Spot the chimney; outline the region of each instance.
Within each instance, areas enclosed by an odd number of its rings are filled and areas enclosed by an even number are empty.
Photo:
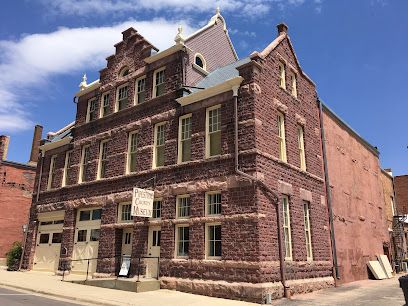
[[[28,164],[32,165],[37,166],[39,151],[39,145],[40,139],[41,141],[43,127],[39,125],[36,125],[35,127],[33,139],[31,152],[30,159],[28,163]]]
[[[0,138],[0,161],[7,158],[8,147],[9,145],[10,136],[1,135]]]
[[[287,34],[288,26],[284,23],[283,22],[281,23],[276,26],[278,30],[278,36],[285,34]]]

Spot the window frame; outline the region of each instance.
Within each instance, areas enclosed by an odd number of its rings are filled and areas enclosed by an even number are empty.
[[[166,79],[166,75],[165,70],[166,70],[166,66],[164,66],[154,71],[153,76],[153,98],[159,97],[157,95],[157,86],[162,85],[160,84],[165,84]],[[161,72],[162,71],[164,71],[164,78],[163,83],[161,83],[157,84],[156,77],[157,79],[157,74]],[[163,94],[159,95],[160,96],[164,94],[165,94],[165,87],[163,90]]]
[[[221,222],[214,222],[210,223],[206,223],[205,226],[205,259],[208,260],[218,260],[216,261],[222,260],[222,226]],[[221,232],[221,241],[220,239],[221,245],[221,256],[213,256],[209,254],[210,250],[210,241],[209,236],[210,232],[209,228],[212,226],[220,226]]]
[[[194,62],[193,62],[195,65],[201,69],[204,69],[202,70],[207,71],[206,66],[206,62],[202,54],[198,53],[197,52],[194,56]],[[202,62],[203,63],[203,67],[202,67],[196,63],[196,59],[197,57],[200,58],[200,59]]]
[[[297,126],[298,142],[298,147],[300,162],[300,169],[306,171],[305,149],[304,146],[304,127],[298,124]]]
[[[125,99],[119,100],[119,92],[121,88],[127,87],[127,95],[126,99],[128,99],[126,106],[123,110],[127,108],[127,105],[129,101],[129,83],[125,83],[117,87],[116,94],[115,111],[116,112],[120,111],[119,108],[120,101],[124,100]]]
[[[286,146],[285,127],[285,117],[282,113],[278,111],[277,113],[278,133],[277,132],[278,139],[279,159],[284,162],[287,162]]]
[[[135,92],[134,101],[134,105],[142,104],[142,103],[146,102],[146,75],[143,75],[135,80]],[[144,78],[144,89],[143,91],[145,95],[143,101],[141,102],[139,102],[139,93],[141,93],[142,91],[139,92],[139,87],[138,85],[139,81],[143,80]]]
[[[97,101],[96,97],[92,97],[94,98],[90,98],[88,101],[87,109],[86,122],[87,123],[94,121],[97,119],[96,108],[96,101]],[[92,103],[94,103],[94,109],[92,112],[91,109]],[[93,118],[91,121],[91,112],[93,114]]]
[[[290,73],[291,77],[292,94],[293,97],[297,98],[297,76],[295,72],[291,71]]]
[[[62,183],[62,187],[68,186],[69,184],[69,171],[71,170],[72,166],[72,156],[73,150],[70,150],[66,152],[64,168]]]
[[[94,206],[96,207],[82,208],[77,210],[76,217],[76,222],[78,226],[78,222],[86,222],[100,223],[102,219],[102,207],[100,206]],[[80,221],[80,212],[83,211],[91,211],[90,214],[89,220],[82,220]],[[99,219],[93,219],[93,212],[94,210],[98,210],[101,209],[101,218]]]
[[[283,62],[279,61],[279,77],[280,87],[286,90],[286,83],[285,68],[285,64]]]
[[[101,178],[106,178],[106,167],[108,159],[108,141],[110,140],[105,139],[100,142],[99,151],[99,158],[98,165],[97,180],[103,179]],[[107,145],[106,152],[106,159],[102,159],[104,151],[103,153],[104,146],[106,143]],[[101,175],[102,167],[104,166],[105,168],[105,172],[103,177]],[[101,163],[105,163],[104,165]]]
[[[110,97],[110,91],[106,91],[108,92],[104,92],[101,97],[100,117],[101,118],[103,118],[109,115]],[[104,104],[106,95],[107,97],[108,95],[107,104],[107,105]],[[104,116],[104,112],[105,108],[107,109],[106,113]]]
[[[222,155],[222,122],[221,103],[217,105],[213,106],[206,109],[206,128],[205,149],[206,153],[205,151],[206,158],[209,158],[218,156]],[[210,111],[212,111],[216,109],[220,109],[220,114],[221,118],[220,125],[220,129],[215,132],[213,130],[210,134],[209,129]],[[210,135],[219,132],[220,134],[220,154],[212,155],[210,155],[211,153]]]
[[[218,191],[209,191],[205,193],[205,216],[211,217],[215,217],[223,215],[222,214],[222,194],[221,190],[216,190]],[[220,213],[218,214],[210,214],[210,199],[209,195],[219,194],[221,199],[220,200]]]
[[[283,236],[285,259],[291,261],[292,259],[293,254],[292,249],[291,230],[290,215],[290,210],[289,197],[286,195],[282,195],[282,220],[283,232]],[[286,208],[287,218],[287,224],[285,221],[285,210]],[[288,251],[290,252],[287,252],[287,248],[286,247],[288,244]],[[285,229],[287,233],[287,236],[285,234]],[[286,237],[288,238],[288,242],[286,241]],[[287,253],[289,253],[289,257],[288,255]]]
[[[303,205],[304,225],[305,233],[306,245],[306,249],[307,261],[313,261],[313,251],[311,237],[310,217],[310,203],[307,201],[302,201]]]
[[[78,184],[89,181],[86,179],[87,173],[87,169],[89,162],[90,145],[84,145],[83,147],[82,145],[81,155],[81,159],[79,175],[78,182]],[[85,151],[88,147],[89,148],[88,153],[86,166],[84,163],[85,159]],[[86,167],[85,172],[84,169],[85,165]],[[84,178],[84,172],[85,174],[85,181]]]
[[[127,66],[124,67],[120,70],[119,77],[121,77],[121,78],[129,75],[130,71],[129,67]],[[125,76],[124,73],[127,71],[128,72]]]
[[[165,161],[165,153],[166,133],[166,127],[167,121],[163,121],[165,122],[162,122],[155,124],[154,129],[154,137],[153,154],[153,158],[152,167],[153,169],[157,168],[164,167]],[[157,143],[157,134],[159,126],[164,126],[164,143],[158,146]],[[157,157],[157,149],[161,147],[163,147],[163,152],[164,150],[163,157],[163,165],[158,166],[157,163],[156,159]]]
[[[47,191],[51,190],[52,188],[53,182],[55,178],[55,170],[57,154],[55,154],[51,156],[50,161],[50,165],[48,178],[47,187]]]
[[[182,195],[178,195],[176,198],[176,219],[188,219],[190,218],[191,208],[191,201],[190,194],[184,194]],[[181,199],[186,199],[184,198],[188,198],[188,209],[187,207],[188,215],[186,216],[180,216],[180,205]]]
[[[127,157],[126,174],[128,174],[135,173],[137,168],[137,159],[138,147],[138,143],[139,131],[137,130],[130,132],[128,138],[128,144]],[[135,154],[136,162],[136,167],[135,171],[131,171],[131,154]],[[131,152],[132,144],[132,139],[133,135],[136,135],[136,150],[135,152]]]
[[[187,255],[179,255],[179,243],[180,241],[179,228],[188,228],[188,232],[190,228],[189,224],[176,224],[175,229],[175,252],[174,257],[178,259],[187,259],[189,258],[189,254]],[[190,239],[187,240],[183,239],[183,242],[187,242],[188,244],[188,251],[190,248],[189,243],[190,245]],[[190,234],[189,232],[189,236],[190,238]],[[185,238],[184,236],[183,238]]]
[[[162,214],[163,202],[163,198],[154,198],[153,204],[153,208],[152,217],[149,218],[149,220],[161,220],[162,218]],[[160,209],[160,217],[154,217],[154,210],[155,212],[154,203],[156,202],[161,202]]]
[[[183,120],[187,119],[188,118],[192,118],[192,113],[179,117],[179,122],[178,141],[178,162],[179,164],[184,163],[191,161],[191,151],[192,131],[192,119],[190,119],[190,129],[191,127],[190,133],[190,137],[185,139],[182,139],[183,135]],[[190,140],[190,160],[183,161],[183,141],[187,141],[185,140]]]
[[[118,210],[118,223],[126,223],[133,222],[133,216],[131,214],[132,204],[131,200],[130,202],[125,202],[119,203]],[[125,205],[129,205],[130,203],[130,212],[129,210],[130,216],[130,220],[125,220],[121,217],[123,217],[123,208]]]

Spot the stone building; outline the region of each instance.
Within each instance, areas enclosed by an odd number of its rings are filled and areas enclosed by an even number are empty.
[[[28,163],[23,163],[7,160],[7,156],[10,136],[0,135],[0,138],[0,232],[0,266],[6,263],[6,254],[12,246],[15,241],[23,241],[23,225],[27,225],[30,207],[31,206],[36,167],[36,163],[38,158],[38,149],[39,141],[41,137],[42,127],[36,125],[34,136],[32,149],[30,159]]]

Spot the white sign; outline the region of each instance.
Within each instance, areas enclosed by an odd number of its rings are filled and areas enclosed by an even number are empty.
[[[132,204],[131,215],[133,216],[148,217],[152,217],[153,208],[154,192],[154,191],[143,189],[138,188],[134,187],[133,189]]]
[[[120,273],[119,271],[119,276],[126,276],[128,275],[131,262],[131,256],[129,255],[123,255],[122,259],[122,263]]]

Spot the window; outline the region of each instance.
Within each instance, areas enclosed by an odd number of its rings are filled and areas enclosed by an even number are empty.
[[[145,85],[146,77],[144,76],[142,77],[137,79],[136,82],[135,86],[137,90],[136,91],[135,100],[135,104],[140,104],[144,102],[145,100]]]
[[[58,233],[53,233],[52,239],[52,243],[61,243],[62,239],[62,233],[60,232]]]
[[[205,70],[206,70],[206,63],[203,56],[201,54],[197,53],[195,56],[194,63],[201,68]]]
[[[108,151],[108,141],[106,140],[104,141],[102,141],[100,145],[100,153],[98,169],[98,179],[105,178],[106,176],[107,155]]]
[[[191,114],[179,118],[179,133],[178,156],[178,161],[179,163],[189,161],[191,160],[191,139],[192,129]]]
[[[221,215],[221,193],[220,191],[216,191],[214,192],[210,192],[206,193],[206,214],[209,215]]]
[[[71,170],[72,160],[72,150],[67,152],[66,153],[65,163],[64,170],[62,186],[66,186],[69,185],[69,179]]]
[[[162,199],[155,199],[153,203],[153,207],[152,218],[150,219],[160,219],[161,217],[162,203]]]
[[[47,190],[51,190],[53,185],[53,183],[55,176],[55,167],[56,159],[57,155],[53,155],[51,158],[50,162],[50,166],[48,182]]]
[[[99,241],[100,235],[100,229],[91,229],[90,240],[91,241]]]
[[[95,120],[96,118],[97,120],[96,109],[96,98],[95,98],[88,100],[88,109],[86,122],[90,122]]]
[[[87,230],[78,230],[77,235],[77,242],[85,242],[87,237]]]
[[[160,68],[160,69],[155,71],[154,76],[154,90],[153,97],[157,97],[163,94],[164,93],[165,85],[165,68]]]
[[[287,196],[283,196],[282,199],[283,222],[284,238],[285,258],[285,259],[290,260],[292,259],[291,235],[290,228],[290,218],[289,205],[289,201]]]
[[[119,222],[128,222],[133,220],[133,218],[131,215],[131,203],[123,203],[119,205]]]
[[[187,225],[176,225],[176,254],[176,258],[188,258],[189,252],[189,226]]]
[[[164,123],[160,123],[155,125],[154,145],[153,164],[153,168],[160,167],[164,166],[164,160],[165,140],[165,129],[166,125],[165,121]]]
[[[278,127],[278,137],[279,155],[279,159],[285,162],[287,162],[286,151],[285,137],[284,118],[283,113],[282,115],[279,111],[277,115]]]
[[[206,157],[216,156],[221,154],[221,106],[220,105],[207,109],[207,114],[206,135]]]
[[[42,244],[47,244],[49,240],[49,235],[48,233],[44,234],[45,233],[41,234],[40,235],[39,243]]]
[[[292,90],[292,96],[296,97],[297,99],[297,85],[296,74],[293,72],[291,72],[291,76]]]
[[[95,209],[87,209],[79,211],[79,216],[78,221],[87,221],[96,220],[100,220],[101,218],[102,209],[101,208],[97,208]]]
[[[128,232],[125,233],[125,237],[124,244],[126,245],[131,244],[131,239],[132,233]]]
[[[281,62],[279,62],[279,70],[280,82],[280,86],[285,89],[286,89],[285,76],[285,67],[283,63]]]
[[[301,127],[300,125],[297,126],[298,138],[299,154],[300,162],[300,167],[302,170],[306,170],[305,156],[304,141],[303,134],[304,134],[302,125]]]
[[[96,209],[92,210],[92,220],[100,220],[101,218],[102,209]]]
[[[101,108],[101,112],[100,117],[104,117],[108,115],[109,113],[109,105],[110,93],[108,92],[109,93],[104,93],[102,96],[101,103],[102,107]]]
[[[86,182],[88,178],[87,177],[87,171],[88,167],[89,157],[90,146],[88,145],[84,146],[83,145],[82,151],[81,164],[79,178],[79,183]]]
[[[221,260],[221,224],[208,224],[206,228],[206,258],[208,259],[212,259]]]
[[[82,210],[84,211],[80,211],[79,221],[89,221],[91,216],[91,210]]]
[[[128,84],[126,84],[119,87],[118,86],[117,92],[117,96],[116,111],[119,111],[125,109],[127,105],[128,99]]]
[[[123,69],[122,67],[120,74],[119,73],[120,77],[124,77],[128,75],[129,75],[129,69],[128,67],[124,67]]]
[[[127,173],[131,173],[136,171],[137,165],[137,157],[138,137],[138,131],[134,131],[129,134],[128,147],[127,167]]]
[[[152,246],[160,246],[161,240],[161,230],[154,230],[152,234],[153,237],[152,242]]]
[[[177,212],[176,217],[179,218],[189,218],[190,214],[190,196],[188,195],[177,196]]]
[[[303,204],[304,219],[304,223],[306,242],[307,260],[312,260],[312,254],[311,235],[310,227],[309,208],[309,202],[304,201]]]
[[[45,225],[49,225],[53,224],[53,221],[43,221],[39,224],[43,226]]]

